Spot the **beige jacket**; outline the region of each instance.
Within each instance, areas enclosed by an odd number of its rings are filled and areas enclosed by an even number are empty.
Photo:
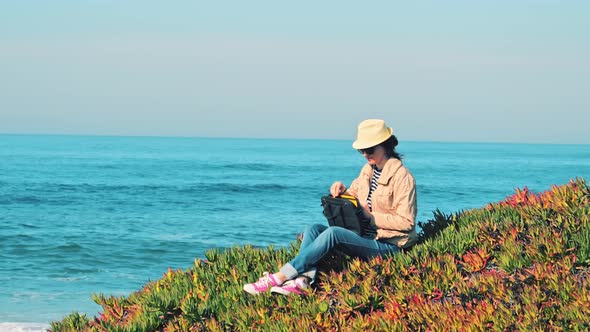
[[[390,158],[386,163],[378,180],[378,186],[372,194],[372,218],[371,222],[377,230],[377,239],[383,241],[391,243],[403,248],[413,245],[417,241],[416,224],[417,204],[415,179],[399,159]],[[353,182],[346,192],[358,198],[362,205],[366,205],[370,186],[370,182],[373,172],[371,165],[367,164],[362,169],[359,176]]]

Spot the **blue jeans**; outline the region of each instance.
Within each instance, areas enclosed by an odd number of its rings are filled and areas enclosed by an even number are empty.
[[[305,275],[314,280],[317,268],[316,264],[331,251],[335,249],[349,256],[365,259],[390,253],[394,253],[400,250],[396,245],[372,239],[364,238],[347,229],[339,227],[330,227],[320,224],[315,224],[308,227],[305,231],[298,255],[288,263],[281,267],[280,271],[289,279],[293,279],[299,275]]]

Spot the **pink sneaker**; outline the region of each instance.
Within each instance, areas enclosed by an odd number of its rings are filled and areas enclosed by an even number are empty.
[[[259,278],[257,282],[243,285],[243,289],[248,293],[254,295],[269,291],[273,287],[281,285],[280,281],[271,274],[264,272],[263,277]]]
[[[286,281],[283,285],[279,286],[274,286],[271,288],[271,292],[286,295],[294,294],[301,295],[305,294],[309,286],[304,279],[298,278],[298,279]]]

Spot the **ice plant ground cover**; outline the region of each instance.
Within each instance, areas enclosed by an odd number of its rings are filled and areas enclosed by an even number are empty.
[[[433,219],[421,225],[420,243],[408,252],[366,261],[333,257],[327,259],[318,285],[305,296],[289,297],[267,294],[252,296],[243,292],[242,285],[286,262],[297,253],[299,241],[294,241],[289,248],[255,248],[251,246],[235,247],[224,251],[210,250],[189,269],[165,272],[161,279],[146,284],[143,289],[122,298],[95,294],[94,299],[104,309],[95,318],[75,313],[51,324],[51,331],[248,331],[253,329],[270,331],[313,330],[431,331],[468,330],[528,331],[534,330],[577,331],[590,330],[590,193],[590,188],[584,179],[576,179],[566,185],[553,187],[543,193],[533,193],[525,188],[502,201],[480,208],[448,215],[435,211]]]

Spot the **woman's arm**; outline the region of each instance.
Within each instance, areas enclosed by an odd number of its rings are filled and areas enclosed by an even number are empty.
[[[385,213],[373,212],[371,223],[378,228],[406,232],[411,231],[415,226],[415,221],[417,212],[416,195],[416,187],[414,178],[410,173],[406,173],[404,176],[394,180],[393,189],[393,196],[392,213]]]

